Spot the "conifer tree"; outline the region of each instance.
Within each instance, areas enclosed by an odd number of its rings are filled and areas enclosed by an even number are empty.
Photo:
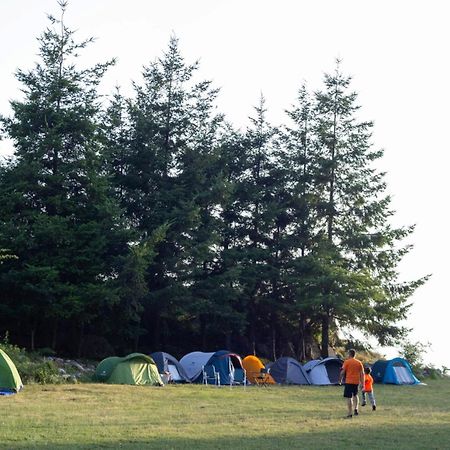
[[[315,271],[317,295],[316,304],[320,311],[322,327],[321,347],[323,356],[327,356],[331,327],[349,325],[357,326],[364,331],[377,337],[383,344],[400,336],[403,330],[395,324],[405,317],[408,307],[407,299],[415,289],[424,282],[426,278],[408,283],[399,283],[396,268],[403,255],[408,251],[408,247],[401,247],[400,241],[412,232],[413,227],[393,228],[388,222],[393,212],[390,208],[390,199],[385,192],[384,174],[377,171],[373,164],[382,156],[382,151],[373,150],[370,142],[372,123],[357,120],[356,92],[348,92],[351,79],[341,73],[338,62],[335,74],[325,76],[325,89],[316,93],[316,141],[315,158],[319,162],[321,176],[317,188],[321,193],[321,207],[318,215],[323,219],[322,240],[315,253],[317,267]]]
[[[39,38],[39,62],[29,71],[18,70],[17,79],[22,83],[23,99],[11,101],[13,116],[3,120],[6,135],[14,142],[14,156],[9,161],[1,177],[2,204],[0,237],[3,244],[17,255],[18,259],[9,263],[9,269],[2,277],[2,291],[20,313],[20,326],[28,329],[31,336],[30,346],[34,348],[36,331],[45,339],[49,329],[53,330],[51,339],[45,345],[57,346],[58,327],[65,322],[66,332],[70,332],[67,321],[78,329],[80,349],[85,326],[100,315],[101,309],[118,298],[112,283],[116,269],[116,256],[126,250],[126,242],[117,219],[118,211],[115,201],[108,196],[108,180],[102,175],[99,158],[98,117],[100,106],[97,88],[105,72],[113,62],[100,63],[91,68],[79,69],[77,65],[78,53],[91,43],[92,39],[77,42],[72,31],[63,23],[67,3],[60,0],[61,14],[60,20],[49,15],[50,25]]]

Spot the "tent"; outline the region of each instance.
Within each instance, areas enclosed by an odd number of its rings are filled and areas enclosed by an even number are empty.
[[[6,394],[19,391],[23,388],[23,384],[19,374],[15,365],[8,355],[4,351],[0,349],[0,391]]]
[[[205,366],[210,365],[214,366],[215,370],[219,373],[220,377],[220,384],[230,384],[230,378],[233,378],[233,372],[235,368],[243,369],[242,361],[240,356],[234,353],[230,352],[226,350],[221,350],[214,353],[209,360]]]
[[[159,386],[163,385],[156,365],[152,358],[140,353],[133,353],[125,357],[109,357],[100,362],[94,374],[94,378],[99,381],[111,384],[148,385],[155,385]]]
[[[162,374],[169,372],[170,374],[170,379],[175,382],[186,382],[190,380],[186,373],[184,369],[180,363],[176,358],[169,354],[164,352],[155,352],[150,355],[155,362],[158,368],[159,373]]]
[[[404,384],[411,385],[421,383],[415,376],[408,362],[402,358],[395,358],[391,360],[378,360],[372,367],[372,375],[376,383],[393,384],[401,385]]]
[[[198,351],[189,353],[182,357],[179,361],[190,381],[193,381],[202,376],[202,368],[214,354],[214,352],[201,352]]]
[[[239,368],[243,369],[242,362],[240,356],[226,350],[219,350],[221,351],[207,353],[201,352],[193,352],[186,355],[180,360],[180,362],[191,381],[201,383],[203,379],[203,375],[202,370],[204,366],[213,365],[215,370],[220,374],[220,384],[229,384],[234,368]]]
[[[343,362],[341,359],[334,357],[330,357],[322,359],[312,360],[306,363],[303,367],[307,374],[312,385],[331,385],[338,384],[339,380],[339,374],[342,367]]]
[[[293,358],[289,357],[283,357],[278,359],[270,365],[270,374],[277,383],[286,384],[308,385],[311,384],[308,376],[306,372],[302,366],[298,361]]]
[[[270,374],[261,374],[261,369],[266,368],[259,358],[253,355],[248,355],[242,360],[242,364],[246,372],[247,379],[250,383],[255,384],[275,384],[276,382]]]

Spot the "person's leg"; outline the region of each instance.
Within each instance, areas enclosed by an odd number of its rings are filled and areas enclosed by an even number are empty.
[[[347,398],[348,415],[350,418],[353,414],[353,403],[352,398]]]
[[[373,410],[376,410],[376,402],[375,397],[373,393],[373,391],[371,392],[369,392],[368,395]]]
[[[359,398],[357,393],[353,395],[353,400],[354,414],[357,415],[358,415],[359,403]]]
[[[365,406],[366,404],[366,392],[364,391],[362,391],[362,401],[361,406]]]

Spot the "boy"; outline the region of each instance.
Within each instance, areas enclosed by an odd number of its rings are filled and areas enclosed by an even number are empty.
[[[362,402],[361,406],[365,406],[366,404],[366,394],[368,395],[370,402],[372,406],[372,410],[375,411],[376,409],[376,403],[375,398],[373,392],[373,378],[371,375],[371,370],[368,366],[364,370],[365,375],[364,376],[364,387],[362,391]]]

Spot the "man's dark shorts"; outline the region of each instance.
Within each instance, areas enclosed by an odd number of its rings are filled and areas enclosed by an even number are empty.
[[[347,398],[352,398],[353,396],[357,396],[358,392],[358,384],[345,384],[344,389],[344,397]]]

